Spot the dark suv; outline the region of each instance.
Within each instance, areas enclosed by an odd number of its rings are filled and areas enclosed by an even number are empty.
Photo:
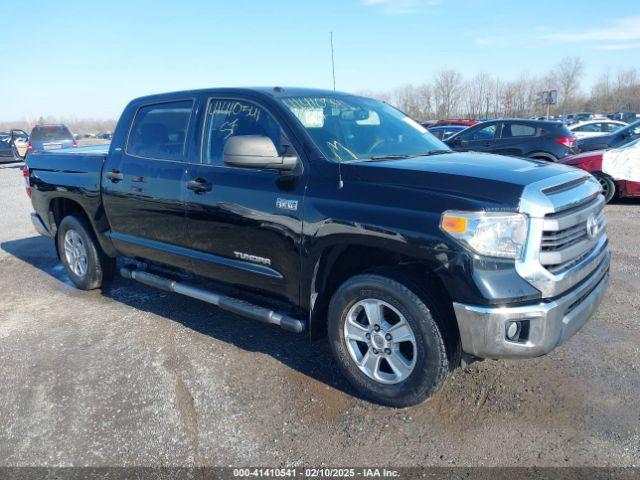
[[[500,119],[480,123],[461,132],[444,141],[452,150],[461,151],[468,151],[487,152],[505,155],[532,158],[554,162],[574,152],[575,139],[566,126],[561,122],[517,119]]]

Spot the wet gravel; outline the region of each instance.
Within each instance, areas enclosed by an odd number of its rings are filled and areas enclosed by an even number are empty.
[[[513,466],[638,465],[640,448],[640,201],[623,201],[606,207],[613,259],[610,290],[595,317],[567,344],[544,358],[516,361],[485,361],[455,372],[439,395],[416,407],[396,411],[357,399],[339,375],[325,340],[315,341],[224,312],[202,303],[120,279],[101,291],[83,292],[73,288],[59,265],[50,241],[35,234],[28,217],[30,209],[19,170],[8,164],[0,167],[0,465],[140,465],[159,466],[223,465],[316,466],[322,465],[465,466]]]

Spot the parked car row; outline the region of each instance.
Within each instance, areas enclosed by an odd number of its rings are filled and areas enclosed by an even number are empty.
[[[569,129],[577,139],[592,137],[609,134],[621,128],[625,127],[627,123],[615,120],[591,120],[571,125]]]
[[[585,121],[568,126],[564,123],[556,120],[499,119],[476,123],[471,126],[466,126],[456,121],[445,121],[433,122],[429,128],[430,133],[442,140],[454,151],[473,151],[531,158],[540,160],[564,163],[590,172],[600,183],[607,203],[615,197],[633,197],[640,196],[640,119],[627,125],[624,121],[602,118]],[[587,112],[574,115],[574,118],[587,118]],[[606,159],[616,159],[612,164]]]
[[[104,140],[111,140],[112,136],[112,132],[102,132],[98,134],[73,134],[67,126],[63,124],[41,124],[35,126],[29,135],[24,130],[15,129],[10,132],[0,132],[0,162],[12,162],[23,157],[28,152],[37,152],[42,151],[78,147],[78,139],[93,138]]]

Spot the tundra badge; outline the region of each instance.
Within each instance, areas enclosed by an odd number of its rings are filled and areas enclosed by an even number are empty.
[[[234,256],[239,259],[255,263],[259,263],[265,265],[271,265],[271,260],[268,258],[261,257],[254,255],[249,254],[242,252],[234,251]]]

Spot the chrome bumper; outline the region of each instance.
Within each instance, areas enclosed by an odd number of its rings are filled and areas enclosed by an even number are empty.
[[[39,215],[35,212],[33,212],[29,215],[31,216],[31,220],[35,229],[39,234],[44,236],[47,237],[51,237],[51,234],[46,227],[43,222]]]
[[[467,305],[454,302],[454,308],[460,333],[463,352],[482,358],[524,358],[542,356],[563,343],[577,332],[589,319],[600,304],[608,283],[609,275],[610,255],[608,250],[603,259],[587,281],[567,294],[554,300],[534,305],[524,306],[487,308]],[[507,326],[514,321],[528,321],[528,337],[521,341],[510,341],[507,337]]]

